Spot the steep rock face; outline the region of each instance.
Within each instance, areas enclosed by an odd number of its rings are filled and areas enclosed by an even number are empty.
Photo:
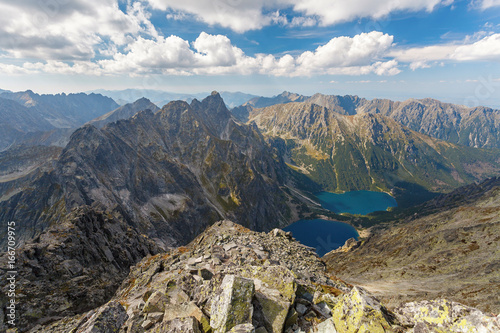
[[[384,100],[378,100],[368,101],[359,106],[358,113],[380,113],[390,117],[413,130],[447,141],[474,147],[495,148],[500,148],[500,137],[498,133],[500,126],[500,111],[484,107],[468,108],[463,106],[445,103],[433,99],[429,99],[416,100],[412,99],[402,102],[395,102]]]
[[[111,124],[101,130],[91,126],[86,126],[76,131],[57,162],[54,171],[44,175],[29,188],[0,203],[0,220],[24,222],[18,236],[20,241],[31,238],[52,222],[61,218],[74,207],[99,203],[104,209],[118,211],[130,224],[166,245],[188,242],[207,226],[222,217],[238,218],[241,223],[253,229],[263,230],[286,225],[293,217],[287,201],[289,194],[279,186],[285,182],[286,166],[273,152],[256,129],[235,122],[218,94],[214,94],[201,102],[193,101],[192,106],[184,102],[171,102],[154,115],[151,111],[143,111],[130,119]]]
[[[325,255],[324,259],[327,263],[331,272],[348,281],[363,286],[379,297],[390,306],[395,306],[404,301],[417,301],[436,298],[444,298],[476,307],[484,311],[496,313],[500,312],[500,303],[495,291],[500,289],[499,264],[500,252],[498,245],[500,230],[500,178],[494,178],[479,184],[473,184],[437,198],[412,210],[416,214],[397,223],[393,223],[372,230],[372,235],[358,246],[346,252],[338,251]]]
[[[353,96],[333,96],[317,94],[305,101],[327,107],[342,114],[359,114],[364,113],[381,114],[391,118],[415,131],[443,140],[472,147],[493,148],[500,148],[500,110],[483,107],[468,108],[464,106],[447,103],[428,98],[419,100],[411,99],[401,102],[382,99],[367,100]]]
[[[151,240],[136,231],[118,218],[88,207],[82,207],[71,212],[64,220],[52,225],[37,237],[18,248],[16,252],[17,284],[16,288],[18,292],[16,297],[17,309],[19,314],[18,327],[24,330],[36,324],[38,320],[50,320],[50,318],[77,314],[87,311],[103,304],[109,300],[128,273],[130,267],[147,255],[159,253],[159,247]],[[7,256],[5,252],[0,258],[3,267],[7,267]],[[7,299],[2,297],[1,309],[5,309]],[[6,280],[5,271],[0,271],[2,281]],[[7,287],[2,284],[2,292],[6,292]]]
[[[326,273],[324,264],[311,249],[296,242],[290,234],[277,229],[266,234],[253,232],[229,221],[222,221],[214,224],[187,246],[146,258],[136,265],[109,303],[86,314],[65,318],[52,324],[36,326],[31,332],[68,332],[93,322],[89,319],[107,311],[111,318],[126,318],[118,332],[265,332],[269,333],[358,332],[412,332],[424,321],[431,322],[434,315],[445,318],[450,313],[450,320],[445,320],[439,325],[447,332],[463,332],[453,326],[472,327],[479,322],[483,323],[484,332],[495,332],[499,327],[495,317],[486,315],[475,309],[453,304],[453,310],[439,307],[425,315],[416,315],[419,308],[423,314],[426,304],[406,304],[392,312],[362,288],[354,287]],[[107,316],[102,316],[102,322],[110,322]],[[127,313],[120,309],[116,304],[121,304]]]
[[[278,136],[287,141],[287,151],[292,167],[303,172],[326,189],[334,191],[343,191],[367,189],[378,190],[389,190],[395,187],[397,196],[403,196],[396,191],[398,187],[406,188],[408,183],[433,191],[447,190],[483,177],[497,174],[500,170],[498,152],[481,150],[456,145],[431,138],[406,128],[390,118],[376,114],[360,114],[352,116],[341,115],[324,107],[307,103],[289,103],[254,110],[250,116],[250,122],[255,122],[268,136]]]

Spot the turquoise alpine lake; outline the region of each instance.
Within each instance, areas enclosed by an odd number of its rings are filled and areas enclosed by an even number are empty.
[[[322,256],[332,250],[343,246],[346,240],[353,238],[357,240],[359,236],[355,228],[348,224],[336,221],[332,221],[320,219],[314,219],[312,220],[300,220],[286,227],[283,230],[292,232],[294,238],[305,245],[315,248],[318,255]]]
[[[328,192],[323,192],[315,193],[315,195],[320,201],[322,207],[336,213],[345,213],[365,215],[377,211],[384,211],[391,207],[397,207],[397,203],[395,199],[387,193],[370,191],[352,191],[339,194]]]

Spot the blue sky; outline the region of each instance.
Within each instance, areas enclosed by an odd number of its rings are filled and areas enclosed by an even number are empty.
[[[285,90],[301,93],[354,94],[368,98],[389,98],[398,100],[428,97],[470,106],[482,105],[500,107],[500,0],[390,0],[385,2],[365,0],[224,0],[207,1],[191,0],[127,0],[28,0],[15,2],[0,0],[0,89],[19,90],[31,89],[41,93],[76,92],[103,88],[112,89],[138,88],[190,93],[215,90],[238,91],[270,96]]]

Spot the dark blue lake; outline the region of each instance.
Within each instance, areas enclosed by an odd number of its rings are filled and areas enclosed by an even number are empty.
[[[359,236],[355,228],[348,224],[336,221],[331,221],[319,219],[315,219],[311,220],[300,220],[283,229],[283,230],[292,232],[293,237],[305,245],[316,248],[316,251],[320,257],[332,250],[343,246],[346,240],[350,238],[354,238],[357,240]]]
[[[396,200],[388,194],[383,192],[365,191],[352,191],[339,194],[328,192],[323,192],[315,193],[315,195],[320,201],[322,206],[327,209],[336,213],[347,213],[364,215],[376,211],[384,211],[391,207],[397,207]]]

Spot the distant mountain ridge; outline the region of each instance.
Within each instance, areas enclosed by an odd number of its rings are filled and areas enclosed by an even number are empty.
[[[97,89],[89,92],[99,93],[105,96],[111,97],[121,105],[133,102],[143,97],[148,99],[161,108],[163,106],[172,101],[181,100],[191,103],[192,99],[201,99],[210,94],[205,92],[192,94],[188,93],[175,93],[166,91],[150,89],[136,89],[114,90]],[[221,91],[220,94],[229,109],[243,104],[253,98],[257,97],[256,95],[239,92],[235,92]]]
[[[79,127],[69,128],[54,128],[49,124],[48,130],[43,131],[39,130],[23,132],[16,132],[12,135],[9,136],[4,146],[9,147],[11,144],[29,146],[36,146],[38,145],[64,147],[69,141],[71,134]],[[160,109],[148,100],[143,98],[132,103],[124,105],[101,116],[86,122],[100,128],[109,123],[124,119],[130,118],[138,112],[148,109],[154,112]],[[14,100],[9,102],[17,104]]]
[[[233,110],[234,114],[243,121],[247,121],[252,109],[287,103],[300,102],[311,103],[326,107],[340,114],[349,115],[368,113],[385,115],[418,132],[450,142],[480,148],[500,148],[500,110],[483,107],[468,108],[464,106],[447,103],[428,98],[419,100],[411,99],[401,102],[384,99],[376,99],[370,100],[350,95],[342,96],[318,94],[311,96],[305,96],[284,91],[282,94],[270,98],[264,97],[255,98]]]
[[[138,112],[146,110],[150,110],[154,113],[161,109],[154,104],[148,99],[143,97],[132,103],[127,104],[107,113],[86,123],[101,128],[108,124],[120,120],[129,118],[133,116]]]
[[[68,130],[82,125],[86,122],[118,107],[116,103],[110,98],[95,94],[88,95],[83,93],[75,94],[39,95],[29,90],[24,92],[13,92],[5,91],[0,93],[0,127],[2,134],[0,141],[0,152],[14,144],[42,144],[61,143],[60,137],[66,135]]]
[[[111,98],[103,96],[99,94],[86,94],[82,93],[74,94],[58,94],[54,95],[44,94],[37,94],[30,90],[23,92],[5,92],[0,94],[1,98],[13,100],[28,108],[33,108],[40,115],[56,128],[69,128],[78,126],[118,107],[118,105]]]

